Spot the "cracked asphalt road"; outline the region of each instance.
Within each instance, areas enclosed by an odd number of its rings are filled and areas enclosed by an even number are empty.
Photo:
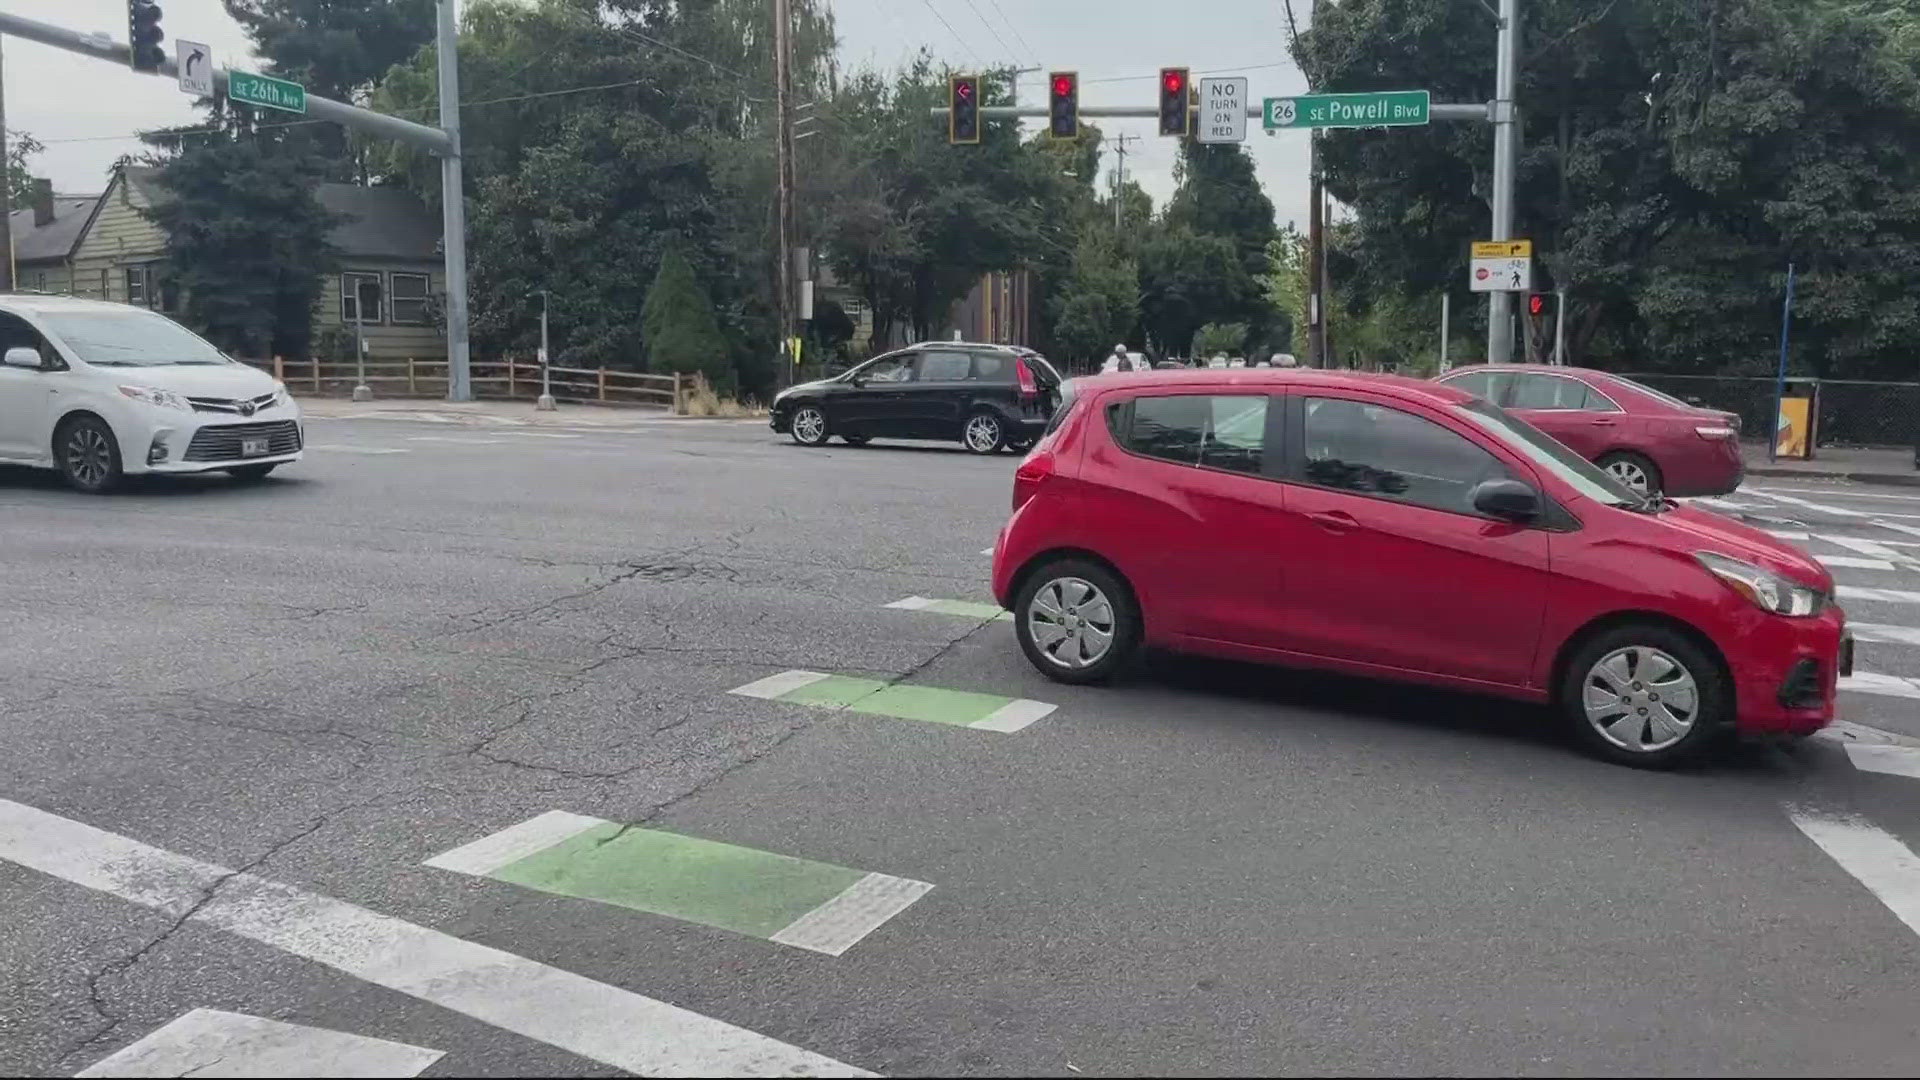
[[[1915,938],[1786,822],[1787,802],[1859,808],[1920,843],[1912,781],[1856,775],[1832,747],[1743,753],[1702,773],[1660,777],[1594,764],[1544,734],[1537,714],[1487,701],[1171,660],[1114,689],[1055,687],[1026,667],[1006,625],[881,607],[909,595],[988,601],[986,548],[1004,517],[1014,458],[981,459],[943,448],[798,449],[753,424],[692,424],[474,445],[416,440],[446,427],[387,421],[315,421],[309,459],[260,486],[191,480],[84,499],[26,472],[1,472],[0,795],[188,856],[322,893],[672,1002],[879,1072],[1010,1075],[1391,1072],[1911,1073],[1920,1069],[1920,991],[1911,978]],[[448,1050],[427,1075],[607,1075],[606,1067],[194,923],[188,911],[148,911],[0,861],[0,965],[21,992],[0,1005],[0,1071],[69,1074],[195,1007],[227,1009]],[[935,883],[934,891],[840,958],[429,868],[421,860],[554,808]],[[1052,701],[1060,711],[1012,736],[836,714],[724,692],[791,667]]]

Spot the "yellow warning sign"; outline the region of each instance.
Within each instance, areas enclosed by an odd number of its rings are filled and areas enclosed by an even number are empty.
[[[1529,258],[1533,255],[1531,239],[1517,239],[1500,241],[1474,242],[1472,246],[1472,258],[1479,259],[1514,258],[1518,257]]]

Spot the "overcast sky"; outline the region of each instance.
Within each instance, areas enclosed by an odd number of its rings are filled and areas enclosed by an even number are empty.
[[[958,66],[1017,66],[1079,71],[1084,105],[1155,104],[1157,68],[1174,65],[1248,76],[1250,99],[1302,93],[1305,84],[1289,60],[1283,0],[1212,0],[1198,8],[1170,8],[1137,0],[831,0],[836,12],[845,64],[892,67],[923,46]],[[100,190],[114,158],[143,149],[133,132],[197,119],[189,98],[164,80],[11,37],[3,39],[6,123],[48,144],[34,166],[63,192],[90,193]],[[1304,221],[1306,197],[1306,135],[1297,131],[1265,136],[1254,119],[1247,142],[1280,221]],[[247,40],[216,0],[161,0],[169,43],[181,38],[210,44],[221,65],[246,66]],[[6,12],[83,32],[104,31],[118,41],[126,38],[125,0],[0,0]],[[1158,136],[1150,119],[1100,121],[1107,134],[1133,133],[1127,168],[1159,204],[1171,191],[1175,143]],[[1045,89],[1043,72],[1021,77],[1023,101],[1041,105]]]

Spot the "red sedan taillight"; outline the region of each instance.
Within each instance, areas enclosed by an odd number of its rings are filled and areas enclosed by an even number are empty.
[[[1012,509],[1017,510],[1033,497],[1044,483],[1054,475],[1053,455],[1050,449],[1043,447],[1037,449],[1024,460],[1015,471]]]

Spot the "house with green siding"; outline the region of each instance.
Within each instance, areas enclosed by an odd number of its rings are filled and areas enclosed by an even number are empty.
[[[351,334],[359,317],[358,300],[365,297],[364,330],[369,359],[440,359],[448,354],[443,332],[435,325],[434,309],[444,291],[439,219],[411,193],[399,188],[329,183],[320,185],[315,195],[323,207],[340,219],[329,236],[341,269],[326,278],[313,322],[316,343],[332,330]],[[36,286],[36,268],[21,263],[21,287],[128,303],[175,315],[182,300],[169,275],[165,233],[142,212],[169,197],[155,168],[128,165],[118,169],[71,240],[67,253],[45,269],[45,287]]]

